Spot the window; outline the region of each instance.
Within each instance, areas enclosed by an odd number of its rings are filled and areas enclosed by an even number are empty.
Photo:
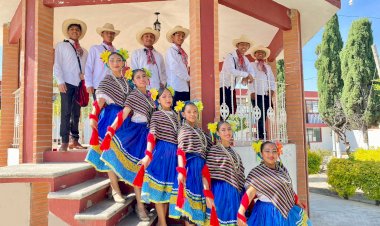
[[[321,129],[322,128],[307,128],[307,141],[308,143],[313,142],[322,142]]]
[[[318,113],[318,100],[307,100],[306,103],[306,112],[309,113]]]

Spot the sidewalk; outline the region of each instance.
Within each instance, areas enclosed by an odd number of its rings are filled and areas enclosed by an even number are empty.
[[[380,207],[364,203],[328,196],[312,193],[310,193],[310,209],[311,211],[310,216],[313,226],[380,226]]]
[[[327,183],[327,175],[325,174],[316,174],[312,175],[309,175],[309,192],[314,193],[322,195],[330,196],[342,199],[337,194],[331,190],[331,186]],[[358,190],[355,195],[349,198],[349,200],[365,203],[375,205],[375,201],[367,199],[364,195],[362,191]]]

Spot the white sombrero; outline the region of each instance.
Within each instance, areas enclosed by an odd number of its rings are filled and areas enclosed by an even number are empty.
[[[249,43],[251,48],[254,44],[254,42],[245,35],[241,35],[240,38],[237,39],[233,39],[232,43],[235,48],[237,44],[240,43]]]
[[[62,31],[65,37],[68,38],[68,32],[67,34],[68,28],[69,26],[75,24],[80,26],[81,28],[81,37],[80,35],[79,40],[83,38],[87,30],[87,26],[83,21],[76,19],[68,19],[64,21],[62,25]]]
[[[160,33],[159,32],[155,30],[150,27],[147,27],[137,33],[136,35],[136,39],[142,46],[143,44],[142,39],[141,39],[144,34],[148,34],[149,33],[154,35],[155,37],[154,43],[152,44],[155,44],[158,40],[160,36]]]
[[[183,32],[185,35],[184,39],[186,39],[188,36],[190,31],[188,30],[190,29],[187,29],[181,26],[177,25],[166,33],[166,37],[168,41],[168,42],[172,43],[173,42],[172,39],[172,35],[177,32]]]
[[[105,31],[114,32],[116,37],[120,32],[120,30],[116,30],[114,29],[114,25],[110,23],[106,23],[102,26],[104,27],[98,27],[96,30],[96,31],[100,36],[104,30]]]
[[[254,49],[253,47],[252,54],[254,58],[255,52],[256,52],[260,50],[261,51],[265,52],[265,55],[264,59],[267,59],[270,55],[271,52],[270,49],[262,45],[257,45],[259,46],[255,46]]]

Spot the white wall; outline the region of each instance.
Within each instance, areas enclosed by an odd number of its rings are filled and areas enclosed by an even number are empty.
[[[331,133],[331,129],[328,127],[323,127],[322,130],[322,142],[318,142],[310,143],[310,149],[313,150],[323,149],[324,150],[333,150],[333,143]],[[348,141],[349,141],[351,146],[351,150],[353,150],[360,147],[361,148],[365,148],[368,146],[364,143],[363,139],[363,135],[361,131],[357,130],[352,130],[354,131],[347,131],[346,133]],[[377,148],[380,147],[380,129],[371,129],[369,130],[368,131],[368,139],[369,147]],[[345,145],[341,142],[340,143],[340,148],[342,152],[343,153],[345,149]]]
[[[311,150],[319,150],[317,149],[326,150],[332,150],[333,145],[332,140],[331,133],[331,129],[328,127],[323,127],[321,128],[322,138],[322,142],[312,142],[309,144]]]
[[[31,183],[0,183],[0,213],[1,225],[8,226],[20,226],[29,225],[30,217],[30,201]]]

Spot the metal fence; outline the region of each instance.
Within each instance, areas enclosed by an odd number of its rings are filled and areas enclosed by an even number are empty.
[[[222,86],[225,86],[224,82],[225,80],[224,76],[231,78],[230,85],[231,92],[236,92],[236,101],[233,97],[233,95],[228,95],[224,89],[222,93],[222,102],[220,107],[221,117],[222,119],[230,122],[235,127],[234,138],[236,145],[246,145],[259,139],[263,140],[280,141],[286,144],[288,140],[286,128],[286,124],[287,116],[285,106],[285,84],[266,80],[257,80],[256,78],[251,86],[253,90],[260,91],[261,95],[257,95],[257,92],[253,92],[252,97],[248,89],[247,84],[243,84],[242,78],[235,79],[235,76],[230,74],[221,73]],[[226,98],[230,96],[231,106],[232,110],[229,109]],[[271,95],[269,87],[275,88],[274,95]],[[260,128],[262,133],[264,137],[260,138],[259,133]],[[234,109],[234,105],[237,105],[236,109]]]

